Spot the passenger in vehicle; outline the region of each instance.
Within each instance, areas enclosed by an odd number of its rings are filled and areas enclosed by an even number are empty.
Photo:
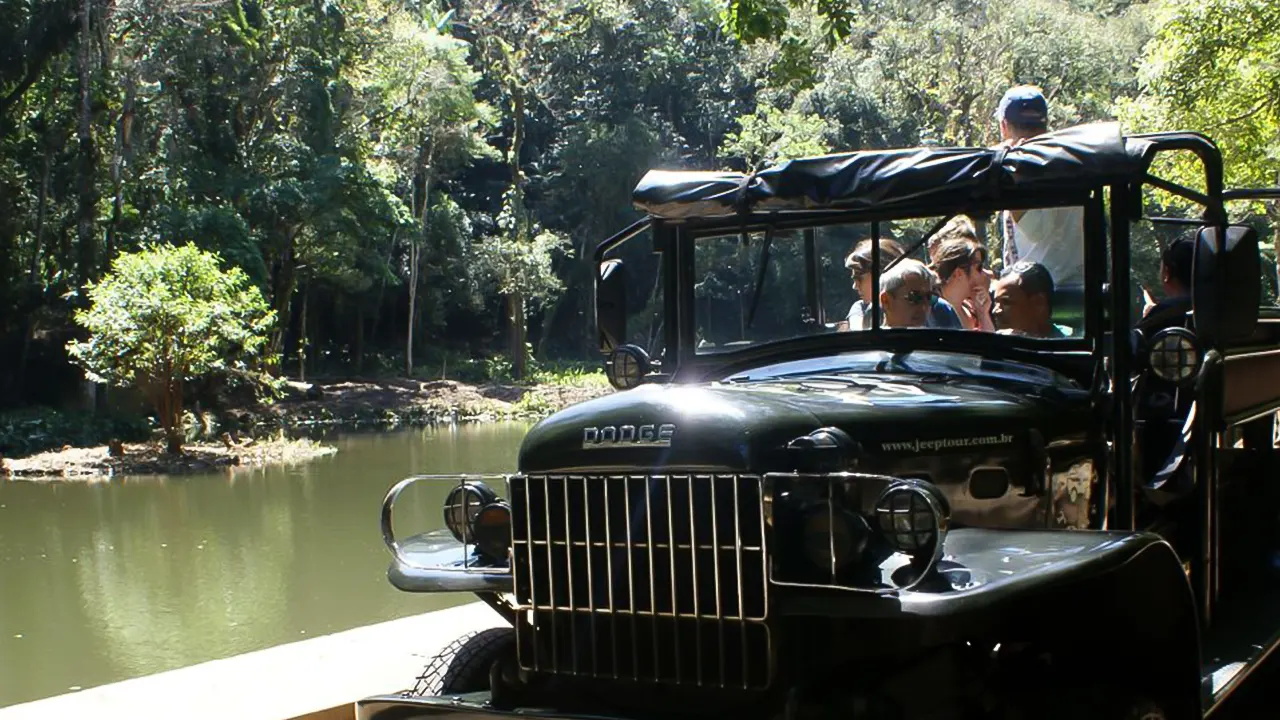
[[[852,305],[847,316],[848,330],[868,329],[872,326],[870,313],[872,292],[872,239],[865,239],[858,243],[845,259],[845,266],[850,270],[853,286],[859,297]],[[880,266],[882,270],[892,261],[903,255],[904,249],[895,241],[882,237],[879,242],[880,246]]]
[[[978,239],[974,226],[968,218],[957,216],[939,231],[940,240],[937,244],[931,243],[931,268],[939,278],[941,299],[954,308],[962,328],[994,332],[995,328],[989,313],[989,292],[982,292],[989,283],[989,277],[985,271],[987,251]],[[979,308],[980,296],[986,300],[987,307]]]
[[[1136,326],[1145,332],[1152,333],[1165,328],[1184,325],[1186,314],[1191,308],[1192,263],[1194,259],[1195,235],[1191,234],[1176,239],[1167,246],[1161,256],[1160,277],[1164,298],[1156,303],[1144,286],[1144,301],[1143,316]]]
[[[1054,282],[1048,270],[1041,264],[1022,260],[1004,271],[995,287],[993,316],[1000,333],[1024,335],[1041,338],[1060,338],[1068,336],[1051,321],[1053,305]]]
[[[1002,211],[997,216],[1003,241],[1003,267],[1009,268],[1022,259],[1043,265],[1051,274],[1059,288],[1083,288],[1084,248],[1083,209],[1079,207],[1063,207],[1026,210]],[[996,113],[1003,145],[1015,146],[1048,131],[1048,104],[1041,90],[1034,86],[1023,85],[1010,88],[1001,99]]]
[[[918,260],[908,258],[901,261],[882,276],[880,301],[885,315],[884,327],[894,328],[925,327],[928,320],[932,303],[936,296],[937,288],[937,277],[930,269]]]

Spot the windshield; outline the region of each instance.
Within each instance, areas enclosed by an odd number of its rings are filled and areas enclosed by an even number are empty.
[[[950,352],[920,351],[896,354],[883,351],[856,351],[838,355],[779,363],[758,367],[725,379],[730,383],[754,382],[822,375],[832,376],[857,373],[906,373],[918,375],[939,375],[965,377],[978,376],[1070,388],[1079,388],[1079,384],[1066,376],[1047,368],[1016,362],[986,358],[975,355]]]
[[[860,332],[919,329],[1005,334],[1059,340],[1084,337],[1084,208],[1077,206],[999,212],[983,217],[964,215],[926,217],[879,223],[846,224],[796,230],[763,231],[702,237],[695,242],[695,283],[697,352],[710,354],[817,333]],[[879,279],[871,270],[880,267]]]

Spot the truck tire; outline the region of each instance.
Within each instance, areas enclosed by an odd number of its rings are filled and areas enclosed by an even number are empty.
[[[504,654],[514,652],[515,638],[513,627],[498,627],[470,633],[459,638],[446,647],[430,660],[411,691],[411,695],[427,697],[485,691],[489,689],[490,669],[494,662]]]

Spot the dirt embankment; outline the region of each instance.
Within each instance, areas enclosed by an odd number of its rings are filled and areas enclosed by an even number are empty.
[[[229,413],[241,426],[281,426],[292,427],[337,426],[342,427],[423,425],[439,423],[517,419],[537,419],[574,404],[610,393],[612,388],[603,384],[521,386],[496,384],[474,385],[448,380],[422,381],[407,379],[355,379],[309,383],[289,382],[283,399],[269,404],[256,403],[233,408]]]

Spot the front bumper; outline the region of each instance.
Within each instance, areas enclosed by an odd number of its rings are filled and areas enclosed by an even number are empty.
[[[406,489],[420,481],[447,482],[454,485],[474,480],[506,483],[506,476],[438,476],[424,475],[407,478],[396,485],[385,496],[381,511],[381,526],[384,542],[393,558],[388,571],[388,579],[393,586],[404,592],[511,592],[512,576],[507,563],[497,564],[483,557],[474,546],[460,542],[446,529],[430,531],[399,540],[396,536],[393,524],[394,504]]]
[[[489,694],[484,692],[446,698],[438,697],[408,697],[400,695],[386,695],[367,698],[356,703],[356,720],[424,720],[430,718],[449,717],[453,720],[492,720],[499,719],[540,720],[600,720],[600,715],[590,717],[555,713],[551,711],[539,709],[498,710],[488,704]]]

